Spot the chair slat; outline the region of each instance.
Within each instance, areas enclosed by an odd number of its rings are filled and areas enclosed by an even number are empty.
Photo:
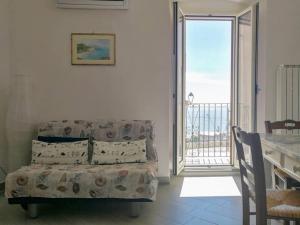
[[[252,142],[251,140],[251,136],[247,135],[247,133],[243,131],[240,131],[238,136],[240,140],[242,143],[247,145],[250,146]]]
[[[252,174],[254,174],[254,171],[253,167],[248,164],[245,160],[241,160],[241,164],[245,167],[246,170]]]
[[[255,184],[249,180],[246,176],[243,176],[243,180],[246,185],[248,186],[249,190],[255,190]]]
[[[255,185],[245,176],[243,176],[243,182],[247,185],[248,189],[248,193],[250,198],[255,202],[256,202],[255,187]]]

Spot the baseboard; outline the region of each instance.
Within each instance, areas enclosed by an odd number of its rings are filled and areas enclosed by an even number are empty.
[[[178,176],[238,176],[239,174],[239,169],[238,169],[234,167],[217,167],[213,168],[187,168]]]
[[[170,184],[170,177],[169,176],[165,176],[163,177],[158,177],[158,180],[160,184]]]

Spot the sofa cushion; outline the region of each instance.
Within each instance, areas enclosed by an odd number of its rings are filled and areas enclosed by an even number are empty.
[[[84,138],[89,137],[94,139],[98,141],[120,141],[137,140],[146,139],[146,152],[147,160],[156,161],[158,160],[156,150],[154,144],[154,140],[155,136],[154,131],[154,126],[151,120],[97,120],[93,121],[77,120],[63,120],[61,121],[52,121],[39,124],[38,129],[38,136],[57,137],[70,137],[74,138],[79,137]]]
[[[46,165],[34,164],[30,166],[23,167],[15,172],[9,174],[6,179],[6,185],[5,194],[7,198],[30,197],[53,198],[114,198],[137,199],[144,199],[155,200],[156,196],[158,182],[157,179],[157,164],[154,162],[149,162],[145,163],[118,164],[114,165]]]
[[[93,165],[106,164],[124,163],[143,162],[147,162],[146,155],[146,141],[144,138],[143,140],[120,142],[113,142],[93,141],[93,150],[92,163]]]
[[[32,143],[32,163],[49,164],[88,164],[88,140],[75,142],[53,143],[49,143],[33,140]]]
[[[50,143],[56,143],[71,142],[75,142],[80,141],[89,140],[89,138],[82,138],[66,137],[54,137],[42,136],[38,136],[38,141],[40,141]]]

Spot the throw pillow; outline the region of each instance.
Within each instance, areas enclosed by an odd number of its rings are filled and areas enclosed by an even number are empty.
[[[124,142],[113,142],[93,141],[93,150],[92,163],[93,165],[104,164],[128,163],[134,163],[145,162],[147,161],[146,156],[146,139],[141,140]]]
[[[32,143],[32,163],[41,164],[88,164],[88,140],[75,142],[65,143],[49,143],[33,140]]]

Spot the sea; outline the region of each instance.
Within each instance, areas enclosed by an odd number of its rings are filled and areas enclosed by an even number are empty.
[[[225,105],[216,107],[213,105],[209,110],[207,106],[205,107],[192,107],[191,106],[186,109],[186,135],[191,136],[193,131],[195,134],[214,136],[212,135],[223,133],[228,133],[230,130],[230,105]]]
[[[110,53],[108,48],[94,48],[94,50],[89,53],[85,56],[85,59],[90,60],[106,60],[110,59]]]

